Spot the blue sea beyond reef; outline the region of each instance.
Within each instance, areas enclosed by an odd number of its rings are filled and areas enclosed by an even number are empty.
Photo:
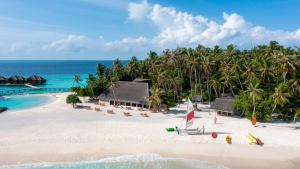
[[[26,78],[32,75],[39,75],[45,78],[48,82],[44,85],[38,87],[45,88],[69,88],[75,85],[73,80],[74,74],[80,75],[82,80],[81,85],[85,85],[86,77],[87,79],[88,74],[96,74],[96,66],[100,63],[107,67],[111,67],[114,61],[110,60],[103,60],[98,61],[94,60],[84,61],[75,60],[63,61],[19,61],[0,61],[0,76],[4,76],[8,78],[13,75],[20,75]],[[4,100],[0,98],[0,107],[7,107],[11,110],[16,110],[34,107],[42,105],[47,103],[52,100],[50,97],[44,96],[22,95],[24,96],[9,96],[9,99]],[[8,86],[0,86],[0,91],[5,91],[15,89],[27,88],[24,86],[16,86],[12,87]],[[47,93],[50,91],[42,90],[33,90],[31,91],[26,91],[24,94],[34,93],[38,94],[43,93]],[[122,65],[126,65],[128,61],[121,61]]]
[[[84,81],[88,74],[95,74],[96,70],[96,64],[100,63],[107,67],[111,67],[114,61],[110,60],[98,60],[100,61],[92,60],[66,60],[68,61],[50,60],[45,61],[37,60],[25,61],[19,60],[15,61],[9,60],[11,61],[0,61],[0,75],[7,77],[14,75],[20,75],[26,77],[30,76],[35,74],[43,76],[47,81],[45,87],[50,88],[54,87],[57,88],[68,88],[74,84],[73,79],[74,74],[79,74]],[[126,65],[128,61],[121,61],[122,65]]]

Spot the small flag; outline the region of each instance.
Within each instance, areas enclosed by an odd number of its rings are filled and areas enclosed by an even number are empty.
[[[186,123],[186,128],[187,128],[192,125],[193,125],[194,112],[194,108],[192,103],[189,99],[188,102],[187,110]]]

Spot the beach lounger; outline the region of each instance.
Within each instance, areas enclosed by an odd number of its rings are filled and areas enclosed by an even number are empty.
[[[132,115],[128,112],[123,112],[124,115],[128,117]]]
[[[102,110],[100,108],[96,108],[95,106],[94,110],[100,112]]]
[[[145,117],[149,117],[150,116],[146,113],[140,113],[141,116]]]
[[[107,113],[110,114],[114,114],[114,111],[112,110],[107,110]]]
[[[130,107],[126,107],[126,110],[132,110],[132,108]]]

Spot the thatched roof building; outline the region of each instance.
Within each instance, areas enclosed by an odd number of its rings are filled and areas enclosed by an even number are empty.
[[[15,76],[10,76],[12,77],[8,78],[8,82],[12,84],[22,84],[26,83],[26,79],[24,77],[17,75],[13,75]]]
[[[4,107],[0,107],[0,113],[1,113],[7,110],[9,108]]]
[[[27,79],[27,83],[31,84],[32,85],[40,85],[46,83],[46,79],[45,79],[42,77],[37,75],[33,75],[28,78]]]
[[[115,105],[122,105],[138,107],[144,107],[148,106],[149,90],[148,83],[138,82],[118,81],[107,91],[104,92],[97,98],[101,101],[109,101],[110,104]]]
[[[227,97],[223,98],[217,98],[213,103],[211,106],[211,109],[213,109],[220,115],[238,115],[236,111],[234,109],[234,98],[232,97]]]
[[[148,83],[149,87],[153,84],[152,83],[151,79],[145,79],[137,78],[133,80],[135,81],[134,82]]]
[[[0,77],[0,84],[4,84],[7,83],[7,79],[5,77],[1,76]]]

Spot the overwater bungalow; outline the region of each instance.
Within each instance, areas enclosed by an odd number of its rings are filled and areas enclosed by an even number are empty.
[[[7,78],[6,78],[2,76],[0,76],[0,84],[6,84],[7,82]]]
[[[220,98],[217,98],[213,103],[211,106],[211,110],[212,109],[218,113],[218,115],[225,115],[227,116],[240,115],[236,110],[235,112],[234,105],[234,98],[232,97],[224,97]]]
[[[149,104],[148,105],[149,91],[149,87],[148,83],[141,82],[137,82],[133,81],[134,82],[122,81],[117,81],[113,86],[108,89],[110,90],[103,92],[98,98],[100,103],[101,102],[106,102],[107,104],[114,105],[122,105],[127,106],[140,107],[147,108]]]
[[[7,110],[9,108],[4,107],[0,107],[0,113],[1,113]]]
[[[22,84],[26,83],[26,79],[24,77],[17,75],[13,75],[15,76],[10,76],[12,77],[8,78],[8,83],[13,84]]]
[[[42,77],[37,75],[33,75],[28,78],[27,79],[27,83],[31,84],[32,85],[41,85],[46,83],[46,79],[45,79]]]

